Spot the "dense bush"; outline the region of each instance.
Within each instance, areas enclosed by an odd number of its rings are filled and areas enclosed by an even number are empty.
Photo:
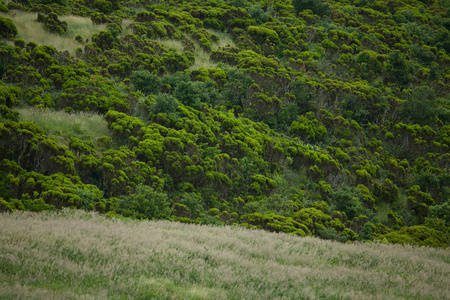
[[[292,0],[292,4],[294,7],[297,14],[305,10],[310,10],[315,14],[319,16],[327,16],[331,14],[331,10],[328,3],[321,0]]]
[[[389,233],[378,238],[380,240],[386,239],[389,243],[398,244],[409,244],[422,246],[443,247],[448,246],[448,240],[443,232],[430,228],[423,226],[413,226],[411,227],[405,227],[396,232]]]
[[[158,93],[161,87],[161,80],[157,75],[152,73],[147,70],[135,70],[137,71],[133,71],[130,77],[131,82],[132,82],[136,89],[141,91],[146,95]]]
[[[121,196],[117,199],[115,212],[127,217],[131,217],[139,219],[165,219],[169,218],[171,213],[170,202],[166,194],[160,192],[154,191],[151,187],[143,185],[138,185],[135,192],[133,194],[126,196]]]
[[[168,115],[177,116],[176,111],[179,105],[179,103],[174,96],[168,94],[162,93],[160,93],[155,97],[154,101],[151,105],[150,109],[151,113],[156,114],[163,113]]]
[[[348,218],[351,219],[365,213],[365,210],[363,204],[363,196],[360,189],[347,188],[343,188],[334,193],[333,198],[336,205],[336,210],[345,212]]]
[[[53,32],[59,34],[63,34],[67,31],[68,27],[68,23],[64,21],[60,21],[57,14],[52,12],[46,16],[39,13],[38,14],[37,21],[43,23],[45,27],[48,31]]]
[[[18,32],[18,31],[15,25],[11,19],[0,16],[0,38],[12,38],[16,36]]]

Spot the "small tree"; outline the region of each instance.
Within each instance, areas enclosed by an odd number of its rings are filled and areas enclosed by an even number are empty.
[[[153,74],[147,70],[135,70],[137,71],[133,71],[130,77],[131,82],[132,82],[136,89],[141,91],[146,95],[159,92],[159,91],[161,87],[161,79],[155,74]]]
[[[388,80],[394,80],[398,82],[402,86],[404,86],[411,82],[413,78],[411,74],[412,70],[411,66],[402,54],[398,51],[393,51],[388,56],[388,62],[386,66],[386,70],[393,75],[389,77]]]
[[[410,98],[402,104],[399,111],[400,115],[405,118],[416,124],[425,125],[434,123],[434,119],[437,113],[436,102],[437,104],[436,94],[433,88],[428,86],[418,86],[413,92]]]
[[[352,219],[357,216],[366,213],[362,203],[363,201],[363,196],[360,190],[356,188],[346,187],[339,190],[335,193],[333,197],[335,204],[335,208],[340,211],[345,212],[349,219]]]
[[[176,111],[179,105],[179,102],[171,95],[165,93],[161,93],[156,96],[155,100],[156,101],[152,103],[151,109],[151,113],[155,114],[162,113],[167,113],[165,114],[176,116]]]

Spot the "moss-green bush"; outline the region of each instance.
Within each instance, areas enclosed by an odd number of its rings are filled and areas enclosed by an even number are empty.
[[[430,228],[423,226],[413,226],[411,227],[404,227],[398,231],[379,236],[377,239],[382,240],[386,239],[389,243],[398,244],[409,244],[422,246],[441,247],[448,247],[448,240],[446,236],[443,232]]]
[[[18,33],[18,32],[17,28],[11,19],[0,16],[0,38],[11,38],[15,37]]]
[[[127,217],[133,217],[139,219],[165,219],[169,218],[172,211],[167,195],[153,190],[151,187],[143,185],[138,185],[134,194],[126,196],[120,196],[116,202],[116,212]]]
[[[51,32],[59,34],[63,34],[67,31],[68,27],[68,23],[64,21],[60,21],[57,14],[52,12],[47,15],[43,15],[39,13],[38,14],[37,21],[43,23],[46,29]]]

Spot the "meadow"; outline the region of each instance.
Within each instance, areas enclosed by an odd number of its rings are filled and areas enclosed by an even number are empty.
[[[67,50],[71,55],[75,55],[76,49],[80,47],[83,48],[85,47],[74,39],[78,35],[82,36],[85,40],[91,38],[93,34],[107,29],[105,24],[94,24],[90,18],[71,15],[61,16],[59,20],[67,22],[68,26],[68,30],[65,34],[61,35],[55,33],[51,33],[47,31],[42,23],[37,22],[37,13],[18,11],[12,11],[11,13],[7,14],[0,13],[0,15],[12,19],[18,30],[17,38],[22,39],[27,43],[32,41],[40,45],[50,45],[61,51]]]
[[[107,123],[103,116],[95,113],[85,112],[79,112],[71,114],[61,111],[54,111],[30,107],[17,108],[17,110],[20,114],[20,120],[26,122],[31,122],[41,127],[46,133],[49,136],[56,140],[59,144],[67,146],[71,137],[75,137],[85,141],[93,142],[95,146],[99,138],[112,135],[107,126]]]
[[[0,298],[5,299],[105,299],[123,299],[127,298],[152,299],[450,299],[450,252],[444,249],[371,243],[345,244],[308,237],[301,238],[289,235],[235,227],[219,227],[192,225],[165,221],[135,221],[127,219],[110,219],[96,213],[65,209],[61,211],[36,213],[28,212],[0,213]]]

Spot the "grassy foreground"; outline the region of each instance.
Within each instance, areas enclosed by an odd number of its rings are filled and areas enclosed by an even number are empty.
[[[240,228],[197,226],[159,221],[159,222],[111,220],[97,214],[71,210],[61,212],[0,214],[0,299],[48,299],[52,298],[85,299],[117,298],[202,299],[448,299],[450,292],[450,251],[443,249],[377,244],[341,244],[307,237],[303,238]]]

